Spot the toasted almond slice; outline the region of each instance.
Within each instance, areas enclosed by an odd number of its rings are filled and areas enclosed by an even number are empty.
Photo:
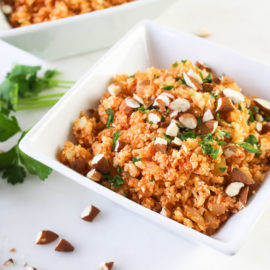
[[[92,160],[91,165],[97,170],[102,173],[109,173],[109,169],[110,169],[108,161],[104,156],[104,154],[98,154],[100,155],[96,155]]]
[[[1,8],[4,14],[8,15],[12,13],[12,7],[9,5],[3,5]]]
[[[94,181],[98,181],[97,182],[101,180],[102,176],[102,174],[95,169],[90,170],[87,174],[86,177]]]
[[[160,95],[165,95],[166,96],[172,100],[174,100],[174,96],[170,93],[166,92],[164,92]]]
[[[60,240],[57,245],[55,249],[55,251],[62,252],[71,252],[75,249],[74,248],[69,242],[64,239],[60,239]]]
[[[196,73],[195,73],[193,69],[190,69],[187,73],[189,76],[196,80],[200,83],[202,84],[203,82],[201,77]]]
[[[188,113],[183,113],[185,114],[182,114],[179,118],[180,123],[185,127],[189,129],[195,129],[197,126],[197,121],[196,117],[192,114]]]
[[[234,110],[235,110],[235,108],[230,98],[226,97],[223,97],[218,99],[216,111],[222,113],[230,112]]]
[[[208,38],[207,37],[211,36],[211,34],[207,29],[203,28],[198,28],[195,34],[200,37],[204,38]]]
[[[85,174],[86,173],[88,169],[88,165],[86,161],[85,160],[81,158],[78,158],[74,160],[71,165],[71,168],[76,171],[82,174]]]
[[[58,238],[58,235],[55,233],[49,230],[42,230],[44,231],[40,231],[37,236],[35,242],[37,245],[41,245],[48,244],[54,241]]]
[[[215,119],[214,118],[214,117],[210,109],[209,109],[205,111],[202,119],[203,122],[207,122],[207,121]]]
[[[185,112],[190,109],[190,102],[186,99],[180,98],[178,98],[172,102],[169,106],[170,109],[174,111],[183,112]]]
[[[171,137],[176,137],[179,131],[179,127],[177,126],[177,122],[174,120],[172,120],[172,121],[169,125],[166,130],[166,135],[173,136]]]
[[[125,147],[126,143],[120,140],[117,140],[116,144],[115,145],[114,151],[117,152],[119,152]]]
[[[206,134],[211,133],[213,134],[216,130],[216,129],[218,126],[218,121],[212,120],[210,120],[202,124],[199,128],[199,133],[202,134]]]
[[[266,133],[270,132],[270,123],[267,123],[263,125],[262,128],[262,134],[266,134]]]
[[[241,191],[239,196],[239,200],[243,207],[245,207],[247,203],[248,196],[249,190],[249,186],[244,187]]]
[[[256,114],[256,121],[259,122],[263,122],[264,120],[262,115],[260,114]]]
[[[162,210],[160,212],[161,215],[165,217],[169,217],[170,216],[170,212],[169,211],[166,207],[162,207]]]
[[[197,60],[195,64],[196,66],[197,67],[202,70],[206,70],[208,72],[212,72],[212,69],[209,67],[203,64],[202,64],[198,61]]]
[[[241,102],[244,102],[245,98],[240,92],[229,88],[227,88],[223,90],[223,94],[227,97],[229,97],[233,102],[233,103],[237,104]]]
[[[176,146],[177,147],[182,145],[182,140],[180,138],[176,137],[172,140],[172,146]]]
[[[93,205],[89,205],[91,206],[86,207],[81,214],[81,219],[86,220],[84,221],[92,222],[97,215],[99,214],[100,210],[96,207]]]
[[[149,80],[145,80],[139,81],[138,79],[136,87],[136,93],[137,93],[139,94],[144,92],[145,88],[149,86],[151,83],[151,81]]]
[[[260,131],[261,133],[262,129],[263,126],[261,122],[257,122],[256,125],[256,129],[259,133]]]
[[[202,86],[199,82],[188,75],[184,72],[183,71],[183,76],[185,81],[187,85],[188,86],[196,90],[202,90]]]
[[[168,107],[171,101],[169,97],[166,95],[162,94],[158,96],[155,100],[154,104],[152,105],[157,106],[159,107],[160,105],[159,101],[161,101],[166,105],[164,106]]]
[[[138,102],[141,104],[144,104],[144,102],[142,98],[136,94],[133,94],[133,98]]]
[[[244,169],[238,168],[233,168],[232,173],[232,181],[241,182],[247,185],[251,185],[255,183],[255,182],[250,175],[246,174],[248,173],[243,170]]]
[[[138,103],[136,100],[130,98],[126,98],[126,105],[131,108],[135,109],[140,107],[139,101]]]
[[[26,270],[36,270],[38,269],[32,266],[27,266]]]
[[[259,107],[265,111],[270,113],[270,101],[263,99],[259,98],[255,98],[254,101]]]
[[[235,155],[236,151],[237,151],[237,147],[234,145],[229,145],[225,148],[224,153],[225,157],[228,158],[233,157],[231,156]]]
[[[122,101],[120,105],[119,110],[129,115],[132,113],[135,109],[140,107],[140,103],[135,100],[130,98],[126,98],[126,99]]]
[[[122,90],[120,86],[116,84],[112,83],[114,84],[109,85],[108,88],[109,93],[113,96],[117,96],[121,91]]]
[[[240,192],[240,191],[244,186],[245,185],[241,182],[233,182],[231,183],[226,187],[225,192],[228,196],[232,197],[237,196]]]
[[[214,88],[213,84],[209,83],[203,83],[202,86],[203,87],[202,91],[205,92],[212,92]]]
[[[4,262],[3,265],[9,267],[9,266],[13,266],[14,264],[14,260],[11,258],[10,258]]]
[[[164,154],[165,153],[166,153],[167,148],[167,144],[168,144],[166,139],[159,137],[158,136],[155,140],[155,144],[154,144],[156,151],[158,151]]]
[[[155,112],[150,112],[148,115],[148,121],[153,123],[154,124],[158,124],[161,120],[161,116],[159,112],[157,112],[153,111]]]
[[[100,265],[100,266],[99,270],[111,270],[113,268],[114,262],[102,262]]]

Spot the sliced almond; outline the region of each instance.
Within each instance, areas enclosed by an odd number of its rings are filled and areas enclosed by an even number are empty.
[[[79,173],[84,174],[87,172],[88,168],[88,164],[85,160],[81,158],[78,158],[74,160],[71,165],[71,168]]]
[[[176,137],[179,131],[179,128],[176,121],[174,120],[172,120],[172,121],[169,125],[166,130],[166,135],[173,136],[171,137]]]
[[[178,117],[179,113],[178,111],[172,111],[169,116],[170,118],[175,119]]]
[[[58,235],[55,233],[49,230],[43,230],[39,232],[36,238],[35,242],[37,245],[41,245],[48,244],[54,241],[58,238]]]
[[[160,102],[158,101],[162,101],[165,105],[167,107],[168,107],[171,101],[169,97],[166,95],[162,94],[158,96],[155,100],[154,104],[152,105],[160,107],[158,106],[160,106]]]
[[[161,116],[159,112],[150,112],[148,115],[148,121],[153,123],[154,124],[158,124],[161,120]]]
[[[138,102],[141,104],[145,104],[144,103],[143,99],[136,94],[133,94],[133,98]]]
[[[125,101],[124,99],[120,105],[119,110],[129,115],[136,109],[140,107],[140,103],[135,100],[130,98],[126,98]]]
[[[102,173],[109,173],[110,169],[109,171],[110,168],[108,160],[104,157],[104,154],[98,154],[100,155],[96,155],[92,160],[91,165],[97,170]]]
[[[262,128],[262,134],[266,134],[266,133],[270,132],[270,123],[267,123],[263,125]]]
[[[229,158],[233,156],[233,154],[234,156],[237,150],[237,147],[234,145],[228,145],[224,150],[224,154],[226,158]]]
[[[238,91],[228,88],[227,88],[223,90],[223,94],[227,97],[229,97],[233,102],[233,103],[237,104],[245,101],[245,99],[244,95],[243,95]]]
[[[200,37],[204,38],[208,38],[207,37],[211,36],[211,34],[207,29],[203,28],[198,28],[195,34]]]
[[[181,112],[185,112],[190,109],[190,102],[186,99],[180,98],[178,98],[172,102],[169,106],[170,109],[174,111]]]
[[[205,111],[202,119],[203,122],[207,122],[207,121],[215,119],[214,118],[214,117],[210,109],[209,109]]]
[[[114,262],[102,262],[100,265],[100,266],[99,270],[111,270],[113,268]]]
[[[90,170],[87,174],[86,177],[94,181],[98,181],[97,182],[101,180],[102,176],[102,174],[98,171],[95,169]]]
[[[188,75],[184,72],[183,71],[183,75],[185,82],[187,85],[188,86],[196,90],[202,90],[202,86],[199,82]]]
[[[241,182],[233,182],[231,183],[226,187],[225,192],[228,196],[232,197],[237,196],[240,192],[240,191],[244,186],[245,185]]]
[[[86,207],[81,214],[81,219],[86,220],[84,221],[92,222],[97,215],[99,214],[100,210],[96,207],[93,205],[89,205],[91,206]]]
[[[257,122],[256,125],[256,129],[259,133],[260,131],[261,133],[262,129],[263,126],[261,122]]]
[[[36,270],[38,269],[32,266],[29,266],[25,269],[28,270]]]
[[[55,249],[55,251],[62,252],[71,252],[75,249],[74,248],[69,242],[64,239],[60,239],[60,240],[57,245]]]
[[[176,137],[172,140],[172,146],[178,147],[182,145],[182,140],[180,138]]]
[[[166,139],[159,137],[158,136],[155,140],[155,144],[154,144],[156,151],[158,151],[164,154],[165,152],[166,154],[167,146],[168,143]]]
[[[200,83],[202,84],[203,82],[201,77],[196,73],[195,73],[193,69],[190,69],[187,73],[189,76],[196,80]]]
[[[15,265],[14,264],[14,260],[11,258],[10,258],[4,262],[3,265],[7,267]]]
[[[179,118],[179,122],[185,127],[189,129],[194,129],[196,128],[198,123],[197,124],[197,120],[196,118],[193,114],[187,113],[182,114]]]
[[[116,84],[112,83],[114,84],[109,85],[108,88],[109,93],[113,96],[117,96],[121,91],[122,90],[120,86]]]
[[[255,98],[254,100],[257,105],[262,109],[265,111],[270,113],[270,101],[263,99],[259,98]]]
[[[256,121],[259,122],[263,122],[264,120],[262,115],[260,114],[256,114]]]
[[[206,134],[211,133],[213,134],[216,130],[218,126],[218,121],[214,120],[210,120],[202,124],[199,128],[199,133],[202,134]]]
[[[12,13],[12,7],[9,5],[3,5],[1,8],[4,14],[8,15]]]
[[[138,79],[136,87],[136,93],[141,94],[139,93],[143,93],[145,88],[149,86],[151,83],[151,81],[149,80],[145,80],[139,81]]]
[[[216,111],[221,113],[225,113],[230,112],[234,110],[235,110],[235,108],[230,98],[226,97],[223,97],[218,99]]]
[[[255,183],[255,182],[250,175],[246,174],[248,173],[243,170],[244,169],[238,168],[233,168],[232,173],[232,181],[242,182],[243,183],[247,185],[251,185]]]
[[[174,96],[170,93],[166,92],[164,92],[160,95],[165,95],[166,96],[172,100],[174,100]]]
[[[120,140],[117,140],[116,144],[115,145],[114,151],[117,152],[119,152],[125,147],[126,143]]]
[[[197,67],[202,70],[206,70],[208,72],[212,72],[212,69],[209,67],[203,64],[202,64],[198,61],[197,60],[195,64],[196,66]]]
[[[239,200],[243,207],[245,207],[247,203],[248,196],[249,190],[249,186],[244,187],[241,191],[239,196]]]
[[[166,207],[162,207],[161,211],[160,212],[161,215],[165,217],[169,217],[170,216],[170,212]]]

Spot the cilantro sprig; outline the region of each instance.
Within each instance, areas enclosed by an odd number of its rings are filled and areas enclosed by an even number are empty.
[[[261,155],[261,151],[259,150],[260,146],[257,139],[254,135],[252,135],[252,134],[248,136],[244,142],[241,142],[235,143],[240,146],[244,149],[250,153],[254,153],[256,156],[260,156]],[[256,146],[257,148],[253,147]]]
[[[104,111],[108,114],[108,118],[106,124],[106,128],[110,128],[111,124],[113,121],[114,117],[114,113],[112,109],[110,108],[109,108]]]
[[[108,182],[112,184],[113,187],[117,188],[121,187],[124,183],[124,181],[121,176],[121,174],[122,170],[120,166],[116,166],[118,167],[116,168],[118,173],[114,176],[113,177],[109,174],[103,174],[103,178],[108,180]]]

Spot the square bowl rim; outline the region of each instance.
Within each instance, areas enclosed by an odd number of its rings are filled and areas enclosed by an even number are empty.
[[[248,57],[237,52],[209,41],[178,30],[149,20],[143,20],[135,26],[125,35],[110,49],[87,71],[54,107],[49,110],[25,136],[19,144],[20,149],[30,156],[47,165],[68,178],[98,193],[116,203],[136,213],[145,218],[147,215],[151,216],[151,220],[156,224],[165,224],[164,226],[169,231],[168,227],[173,229],[177,227],[180,232],[178,235],[188,240],[209,246],[227,255],[235,255],[243,243],[245,239],[270,202],[262,207],[257,214],[253,225],[248,228],[243,235],[235,240],[223,241],[204,234],[188,227],[171,219],[167,218],[132,201],[107,188],[92,181],[84,182],[85,177],[64,165],[58,161],[40,153],[31,147],[31,138],[39,128],[53,116],[54,114],[81,84],[91,75],[98,66],[105,62],[107,58],[121,47],[124,42],[132,36],[134,32],[141,28],[147,29],[153,27],[160,28],[170,32],[177,33],[189,38],[191,37],[195,40],[199,40],[204,43],[226,51],[229,53],[245,59],[249,61],[255,62],[267,68],[270,68],[270,66],[255,59]],[[143,211],[145,215],[142,214]]]

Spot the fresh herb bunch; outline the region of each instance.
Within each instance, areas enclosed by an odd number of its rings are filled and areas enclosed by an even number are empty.
[[[36,175],[42,180],[46,179],[52,170],[48,167],[37,161],[31,158],[21,151],[18,146],[20,141],[28,131],[22,131],[14,114],[15,111],[32,109],[46,107],[54,105],[59,100],[50,98],[60,97],[64,95],[64,93],[51,94],[45,95],[39,95],[42,91],[56,87],[61,88],[70,88],[70,86],[73,82],[69,81],[55,80],[54,77],[60,73],[56,70],[47,70],[42,77],[38,76],[38,72],[41,70],[41,66],[15,65],[9,73],[7,73],[5,81],[0,86],[0,142],[6,141],[16,134],[21,133],[20,139],[18,141],[11,149],[6,152],[0,151],[0,172],[2,172],[2,177],[7,180],[8,183],[13,184],[22,183],[26,177],[26,173]]]

